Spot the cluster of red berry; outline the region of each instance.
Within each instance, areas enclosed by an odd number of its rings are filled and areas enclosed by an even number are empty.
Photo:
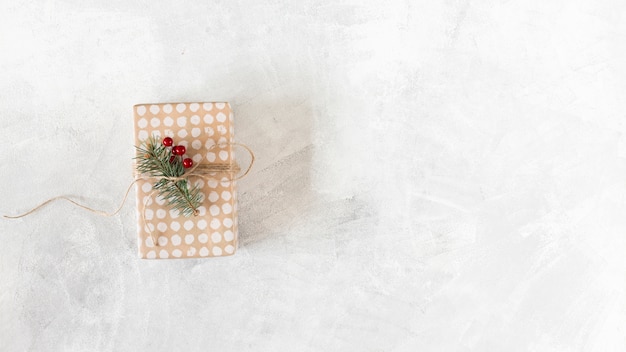
[[[186,150],[185,146],[179,145],[173,147],[173,139],[170,137],[165,137],[161,143],[166,147],[172,147],[171,152],[173,154],[170,158],[170,163],[174,162],[177,155],[181,157],[185,154]],[[190,158],[184,158],[182,161],[184,168],[189,168],[193,166],[193,160]]]

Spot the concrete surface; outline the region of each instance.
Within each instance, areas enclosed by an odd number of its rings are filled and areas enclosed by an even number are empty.
[[[619,1],[538,0],[526,1],[234,1],[144,2],[69,1],[0,2],[1,212],[14,214],[55,195],[68,194],[101,209],[114,210],[131,179],[133,103],[176,101],[230,101],[235,111],[237,139],[255,149],[258,160],[251,175],[240,183],[240,248],[233,258],[168,261],[141,261],[136,258],[135,203],[132,199],[118,216],[104,219],[60,202],[24,219],[0,222],[0,351],[626,351],[626,136],[626,4]]]

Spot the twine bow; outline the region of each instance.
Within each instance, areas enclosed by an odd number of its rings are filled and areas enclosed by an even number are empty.
[[[196,164],[181,176],[174,177],[168,176],[149,176],[141,174],[135,174],[135,181],[142,180],[153,180],[157,181],[164,180],[175,182],[183,180],[188,180],[194,177],[200,178],[205,180],[216,179],[215,175],[222,173],[229,173],[234,176],[242,170],[236,162],[228,163],[200,163]],[[235,143],[227,143],[213,145],[207,149],[207,153],[216,147],[235,146],[243,147],[250,154],[251,158],[250,164],[243,174],[234,178],[227,179],[231,182],[238,180],[246,176],[250,171],[255,159],[254,154],[250,148],[243,144]],[[152,199],[154,195],[159,190],[154,190],[143,200],[143,209],[141,212],[142,219],[144,224],[146,223],[145,212],[148,205],[148,200]],[[159,246],[158,240],[159,236],[155,236],[153,231],[149,226],[145,227],[155,246]],[[193,209],[193,215],[196,216],[199,214],[199,210],[191,204],[188,205]]]

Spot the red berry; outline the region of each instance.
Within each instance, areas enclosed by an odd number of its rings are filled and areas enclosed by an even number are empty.
[[[183,160],[183,164],[184,168],[189,168],[193,166],[193,160],[190,158],[186,158]]]
[[[173,144],[173,139],[170,137],[165,137],[162,142],[163,145],[167,147],[172,146]]]
[[[173,147],[172,152],[172,154],[177,155],[184,155],[186,151],[186,149],[184,146],[180,145]]]
[[[175,158],[175,156],[170,156],[169,162],[172,163],[174,162]]]

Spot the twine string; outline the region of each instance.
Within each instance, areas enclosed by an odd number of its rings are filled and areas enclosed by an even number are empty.
[[[38,205],[26,212],[18,215],[3,215],[4,218],[15,219],[27,216],[39,210],[49,204],[58,200],[64,200],[69,202],[80,208],[101,216],[110,217],[116,215],[123,207],[127,199],[131,189],[134,184],[143,178],[137,178],[129,185],[122,200],[120,204],[114,211],[109,213],[104,211],[95,209],[79,203],[71,198],[64,196],[57,196],[49,199]]]
[[[49,204],[59,200],[65,200],[80,208],[101,216],[110,217],[119,213],[123,207],[129,195],[132,188],[138,181],[145,180],[160,180],[165,179],[172,182],[183,180],[187,180],[191,177],[198,177],[206,180],[217,179],[215,176],[219,173],[228,173],[235,175],[242,170],[235,161],[230,163],[199,163],[194,166],[186,173],[178,177],[150,176],[139,174],[135,174],[135,178],[129,185],[119,206],[111,213],[89,207],[65,196],[57,196],[49,199],[29,210],[19,215],[3,215],[4,218],[11,219],[18,219],[32,214]],[[238,143],[226,143],[228,144],[213,145],[207,149],[207,152],[218,146],[222,147],[227,145],[243,147],[250,154],[251,158],[249,165],[243,174],[234,178],[229,179],[230,182],[238,180],[246,176],[250,171],[255,160],[254,154],[248,146]],[[144,225],[146,223],[145,212],[148,205],[148,200],[152,199],[157,190],[153,190],[144,200],[141,214]],[[150,226],[146,226],[147,230],[155,245],[159,247],[158,240],[159,235],[155,237],[153,232],[150,228]],[[198,210],[194,208],[194,215],[198,215]]]

